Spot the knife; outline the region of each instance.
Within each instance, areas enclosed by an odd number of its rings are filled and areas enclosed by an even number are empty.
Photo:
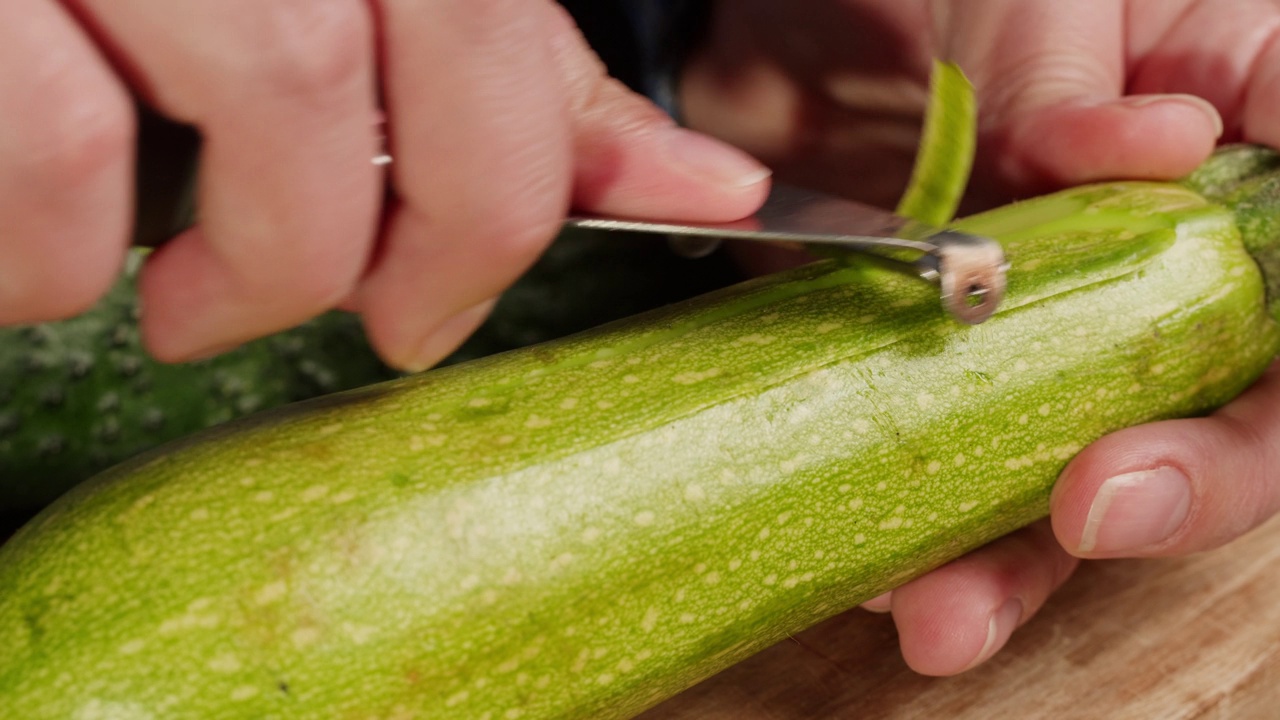
[[[723,238],[771,243],[828,254],[852,253],[938,286],[942,307],[955,319],[967,324],[978,324],[991,317],[1004,296],[1008,266],[1001,245],[991,238],[931,227],[866,204],[797,187],[775,184],[761,208],[752,217],[725,223],[693,223],[645,220],[589,215],[569,216],[565,227],[664,235],[672,239],[673,248],[685,256],[696,257],[711,252]]]

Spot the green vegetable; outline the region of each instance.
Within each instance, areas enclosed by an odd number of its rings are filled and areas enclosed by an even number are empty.
[[[955,215],[967,186],[976,148],[977,122],[977,102],[973,88],[957,64],[934,61],[930,80],[930,100],[925,113],[923,130],[910,181],[896,209],[897,214],[934,226],[947,224]]]
[[[300,327],[244,346],[213,360],[170,366],[151,360],[142,349],[138,335],[135,278],[138,256],[133,256],[128,269],[105,298],[89,312],[63,322],[0,329],[0,517],[32,513],[79,481],[140,451],[203,428],[262,409],[390,378],[394,374],[380,363],[364,340],[357,317],[334,312]]]
[[[137,458],[71,491],[0,549],[0,703],[9,718],[608,718],[629,716],[758,650],[1044,515],[1054,477],[1076,450],[1109,431],[1146,421],[1205,412],[1242,391],[1280,349],[1280,328],[1266,308],[1264,279],[1245,246],[1262,257],[1278,240],[1237,231],[1262,226],[1265,207],[1237,194],[1256,177],[1205,183],[1222,163],[1246,162],[1228,151],[1189,184],[1216,198],[1234,197],[1238,214],[1184,185],[1118,182],[1074,189],[968,218],[955,226],[1000,238],[1013,265],[1002,309],[981,326],[962,326],[943,316],[933,289],[875,267],[826,261],[741,285],[569,338],[258,414]]]

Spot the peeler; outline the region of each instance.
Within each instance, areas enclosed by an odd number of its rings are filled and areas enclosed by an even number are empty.
[[[564,226],[609,231],[647,233],[668,236],[675,251],[690,258],[708,254],[724,239],[771,243],[827,255],[851,253],[938,286],[942,306],[954,319],[967,324],[978,324],[991,317],[1004,296],[1008,268],[1001,245],[993,239],[951,230],[934,228],[863,203],[789,185],[775,184],[763,205],[752,217],[726,223],[696,223],[645,220],[589,215],[572,215]]]

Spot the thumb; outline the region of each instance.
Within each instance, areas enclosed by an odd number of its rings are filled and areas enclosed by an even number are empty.
[[[992,181],[993,200],[1064,186],[1108,179],[1172,179],[1189,173],[1212,152],[1223,123],[1213,106],[1201,98],[1180,94],[1125,95],[1125,63],[1123,3],[1011,2],[1007,0],[978,0],[965,6],[966,13],[941,13],[938,25],[941,44],[970,75],[978,91],[981,114],[979,169]]]
[[[698,221],[726,221],[741,218],[756,210],[768,189],[769,170],[745,152],[708,136],[678,127],[670,117],[646,99],[634,93],[608,75],[563,8],[556,6],[550,16],[553,53],[568,95],[574,157],[573,204],[578,209],[626,216]]]

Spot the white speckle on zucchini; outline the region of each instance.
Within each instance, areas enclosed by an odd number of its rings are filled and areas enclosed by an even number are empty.
[[[123,655],[133,655],[138,653],[145,649],[146,645],[146,641],[141,639],[133,639],[120,646],[119,653]]]
[[[213,672],[221,674],[230,674],[239,672],[243,666],[239,658],[234,653],[222,653],[210,659],[206,666]]]
[[[325,497],[329,492],[329,487],[326,485],[314,485],[303,490],[299,497],[302,502],[309,503],[317,501]]]
[[[695,371],[680,373],[672,377],[673,382],[683,385],[691,385],[715,378],[721,374],[722,370],[718,368],[710,368],[702,371]]]

